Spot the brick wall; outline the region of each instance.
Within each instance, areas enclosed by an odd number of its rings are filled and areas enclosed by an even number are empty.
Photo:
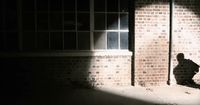
[[[35,86],[38,88],[42,87],[46,87],[46,88],[67,86],[72,87],[90,87],[113,86],[126,86],[131,85],[131,55],[100,55],[98,56],[74,56],[52,57],[24,57],[6,58],[2,60],[1,65],[3,69],[2,71],[5,71],[5,80],[11,78],[9,85],[15,83],[17,87],[21,86],[22,87],[26,87],[25,84],[33,85],[29,87],[33,87]],[[10,72],[11,73],[16,76],[10,76]],[[16,81],[17,82],[13,82],[13,80]]]
[[[157,86],[162,85],[167,83],[168,68],[168,64],[169,40],[169,4],[168,0],[136,0],[135,5],[135,36],[135,85],[148,86]]]
[[[189,59],[193,61],[198,64],[200,64],[200,46],[199,48],[200,42],[200,1],[198,0],[175,0],[174,6],[173,21],[173,34],[172,39],[173,44],[172,48],[173,68],[174,69],[178,64],[176,57],[178,53],[184,53],[186,59]],[[200,73],[199,73],[193,78],[195,81],[200,83]],[[177,82],[173,79],[173,74],[172,76],[173,83]],[[188,76],[186,76],[181,77],[184,78]],[[184,71],[179,71],[182,72]]]

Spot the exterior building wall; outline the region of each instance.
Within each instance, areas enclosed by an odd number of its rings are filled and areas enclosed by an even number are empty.
[[[177,61],[176,57],[178,53],[182,53],[185,55],[185,59],[189,59],[198,64],[199,66],[200,62],[200,47],[199,49],[200,41],[200,7],[199,3],[200,4],[199,0],[176,0],[174,1],[173,16],[173,26],[172,45],[173,43],[172,50],[172,62],[173,68],[172,66],[171,71],[178,65],[178,61]],[[200,73],[199,73],[195,75],[193,79],[197,82],[200,82]],[[172,83],[175,84],[176,82],[173,77],[174,77],[172,73],[171,75],[172,79]],[[186,75],[181,78],[183,78],[187,77]],[[179,71],[182,72],[184,71]]]
[[[134,66],[135,70],[134,69],[135,75],[135,85],[148,86],[157,86],[164,85],[167,83],[168,77],[168,64],[169,42],[169,4],[168,0],[136,0],[135,3],[135,68]]]
[[[23,84],[19,86],[21,86],[28,83],[30,86],[30,84],[38,87],[56,86],[79,87],[89,87],[91,88],[105,86],[130,86],[131,84],[131,56],[129,53],[128,55],[124,54],[120,55],[112,54],[106,54],[102,55],[97,55],[91,56],[93,55],[75,56],[72,55],[68,56],[45,56],[41,57],[30,55],[32,56],[15,57],[5,58],[1,63],[4,69],[2,70],[8,72],[4,74],[6,74],[9,72],[13,72],[14,76],[16,74],[15,78],[11,77],[16,81],[17,84]],[[7,78],[11,78],[9,77],[4,77]]]

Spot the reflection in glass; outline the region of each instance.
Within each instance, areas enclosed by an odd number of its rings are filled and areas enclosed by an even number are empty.
[[[120,32],[120,49],[128,49],[128,32]]]
[[[114,30],[118,29],[118,14],[107,14],[107,29],[110,30]]]
[[[110,49],[118,49],[118,43],[119,45],[118,40],[118,32],[108,32],[107,35],[107,48]]]
[[[104,32],[95,32],[94,35],[94,49],[105,49],[106,47],[106,37]]]
[[[120,29],[128,30],[128,14],[120,14]]]

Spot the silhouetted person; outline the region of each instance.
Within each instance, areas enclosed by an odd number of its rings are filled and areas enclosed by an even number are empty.
[[[175,80],[176,78],[177,84],[183,85],[194,84],[195,84],[195,83],[192,78],[193,78],[195,74],[199,71],[199,65],[194,62],[193,61],[189,59],[185,59],[184,56],[184,54],[183,53],[179,53],[177,56],[178,65],[174,68],[173,74],[175,75]]]

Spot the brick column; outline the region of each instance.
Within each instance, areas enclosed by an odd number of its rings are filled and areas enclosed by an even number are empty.
[[[157,86],[162,85],[167,83],[168,67],[168,63],[169,41],[169,1],[167,0],[136,0],[135,5],[136,10],[135,11],[135,70],[133,71],[135,75],[135,85],[148,86]]]

